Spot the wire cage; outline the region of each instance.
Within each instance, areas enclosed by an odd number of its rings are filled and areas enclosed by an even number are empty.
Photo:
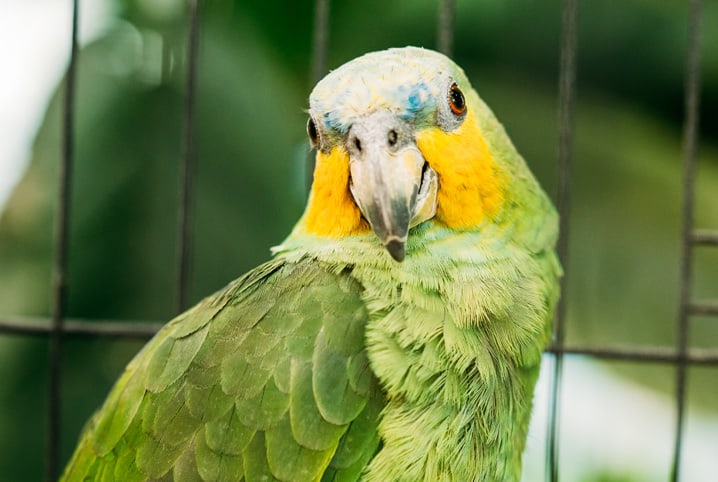
[[[718,367],[718,351],[691,349],[689,339],[692,315],[718,315],[718,300],[699,301],[694,298],[691,284],[693,269],[694,249],[699,246],[718,246],[718,230],[696,229],[694,219],[697,153],[699,141],[699,108],[701,101],[701,40],[702,0],[689,0],[688,48],[685,57],[683,153],[683,190],[680,268],[680,283],[675,288],[680,299],[675,328],[677,334],[675,346],[576,346],[566,342],[566,305],[570,298],[565,289],[556,316],[553,343],[547,350],[553,357],[545,481],[559,481],[559,431],[563,362],[566,356],[582,355],[599,359],[636,361],[651,364],[667,364],[675,368],[675,426],[671,473],[665,476],[674,482],[680,480],[687,393],[687,373],[690,366]],[[76,88],[79,0],[73,0],[71,51],[64,92],[62,127],[62,154],[58,177],[59,189],[55,226],[52,317],[46,318],[0,316],[0,336],[37,336],[48,340],[48,361],[49,381],[47,401],[48,421],[45,466],[46,481],[55,480],[61,468],[59,441],[62,428],[60,421],[63,347],[71,337],[127,338],[148,339],[160,328],[161,323],[71,319],[67,317],[66,302],[69,233],[74,152],[75,98],[84,94]],[[177,268],[176,295],[178,312],[187,308],[191,252],[190,222],[193,190],[196,132],[196,101],[201,9],[199,0],[188,0],[186,4],[186,53],[182,118],[181,154],[178,160],[180,177],[177,213]],[[569,238],[571,231],[571,193],[575,118],[578,39],[578,0],[563,0],[559,57],[557,167],[557,204],[561,217],[558,251],[564,268],[570,265]],[[326,72],[329,43],[329,0],[315,0],[311,77],[316,81]],[[453,0],[442,0],[438,2],[437,27],[437,49],[451,56],[454,36],[455,5]]]

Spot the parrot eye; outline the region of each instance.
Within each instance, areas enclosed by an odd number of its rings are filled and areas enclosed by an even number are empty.
[[[450,86],[449,93],[449,105],[453,113],[458,116],[464,114],[466,111],[466,106],[465,99],[463,94],[455,82]]]
[[[319,135],[315,123],[310,116],[307,123],[307,133],[311,143],[313,147],[317,145],[319,140]]]

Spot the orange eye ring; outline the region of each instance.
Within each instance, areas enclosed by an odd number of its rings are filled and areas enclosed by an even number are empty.
[[[448,98],[451,110],[455,115],[460,116],[466,112],[466,105],[465,98],[462,92],[459,88],[456,83],[452,83],[452,85],[450,86]]]

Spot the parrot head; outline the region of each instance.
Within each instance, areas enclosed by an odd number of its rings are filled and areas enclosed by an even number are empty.
[[[471,87],[463,71],[445,55],[419,48],[407,47],[370,53],[350,61],[327,75],[316,86],[311,93],[307,131],[312,147],[317,150],[313,184],[306,211],[299,225],[306,233],[326,237],[339,238],[373,232],[397,262],[404,259],[410,228],[431,220],[453,229],[474,229],[496,216],[505,200],[507,168],[502,170],[485,139],[481,119],[487,116],[488,109]]]

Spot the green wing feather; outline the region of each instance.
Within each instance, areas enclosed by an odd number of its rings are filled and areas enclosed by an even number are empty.
[[[363,287],[346,272],[338,273],[308,259],[292,263],[276,260],[262,265],[167,324],[130,363],[100,411],[93,418],[67,468],[62,480],[145,480],[150,479],[219,481],[224,480],[355,481],[378,448],[377,422],[384,402],[376,380],[369,367],[364,338],[368,313],[360,297]]]

